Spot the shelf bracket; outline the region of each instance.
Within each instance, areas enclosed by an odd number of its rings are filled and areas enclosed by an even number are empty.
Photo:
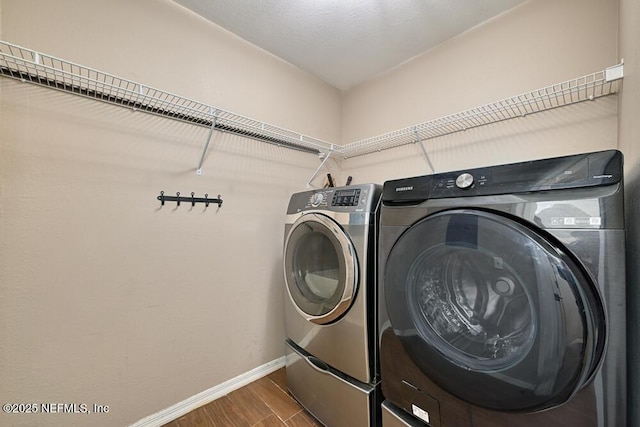
[[[605,79],[607,83],[617,80],[622,79],[624,75],[623,71],[624,65],[624,60],[622,59],[620,64],[615,65],[607,68],[606,70],[605,68]]]
[[[319,158],[323,159],[323,160],[319,166],[312,175],[308,181],[306,185],[306,188],[311,188],[311,183],[315,178],[328,160],[333,152],[334,148],[334,147],[333,143],[331,146],[331,150],[327,153],[319,153]]]
[[[427,151],[423,144],[423,139],[420,135],[416,128],[414,131],[416,138],[416,142],[420,147],[431,169],[432,173],[435,173],[435,170],[427,152]]]
[[[211,108],[211,113],[213,117],[211,126],[209,130],[208,136],[202,152],[201,158],[198,165],[196,172],[197,175],[202,175],[202,167],[213,133],[217,123],[216,111]]]

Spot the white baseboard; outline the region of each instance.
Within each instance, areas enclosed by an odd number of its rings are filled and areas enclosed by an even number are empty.
[[[191,411],[231,392],[271,373],[285,366],[285,357],[283,356],[229,380],[173,405],[170,407],[144,418],[131,425],[130,427],[159,427],[184,415]]]

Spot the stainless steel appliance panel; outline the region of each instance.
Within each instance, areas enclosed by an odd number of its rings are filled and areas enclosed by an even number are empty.
[[[372,184],[356,184],[350,186],[306,191],[292,195],[286,214],[283,260],[285,283],[284,302],[287,364],[286,370],[289,392],[318,419],[327,426],[378,426],[380,422],[379,383],[375,272],[377,231],[381,186]]]
[[[285,267],[285,326],[287,338],[328,365],[364,383],[378,382],[376,355],[376,290],[375,283],[376,237],[380,187],[372,184],[364,184],[348,187],[309,191],[293,195],[287,213],[287,221],[285,225],[284,261]],[[296,227],[327,243],[314,248],[312,238],[307,238],[303,232],[296,233]],[[315,299],[319,311],[313,312],[311,306],[298,303],[306,292],[310,305]],[[335,295],[342,294],[343,289],[353,289],[348,297],[339,298],[330,293],[334,287],[339,288]],[[339,311],[323,305],[328,302],[340,305]],[[307,274],[303,279],[304,271],[316,273]],[[304,262],[306,252],[311,253]],[[322,294],[324,289],[328,289],[326,296]],[[328,266],[323,272],[322,264]],[[316,283],[302,283],[309,280]]]
[[[313,357],[287,340],[286,345],[286,364],[287,386],[298,401],[317,419],[327,426],[332,427],[370,427],[376,417],[376,400],[379,393],[374,386],[355,381],[328,366],[319,359]]]

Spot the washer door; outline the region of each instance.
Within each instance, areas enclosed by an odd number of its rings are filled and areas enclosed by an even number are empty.
[[[285,279],[289,295],[300,314],[308,321],[319,324],[327,324],[337,321],[348,311],[354,301],[357,290],[358,275],[356,258],[353,244],[340,226],[332,219],[322,214],[312,213],[301,216],[293,225],[285,241],[284,258]]]
[[[413,225],[396,242],[385,265],[384,296],[392,326],[408,354],[427,377],[458,398],[483,407],[504,411],[537,411],[562,404],[591,380],[603,357],[605,345],[605,312],[598,291],[588,273],[550,236],[511,217],[495,212],[467,209],[455,209],[434,214]]]

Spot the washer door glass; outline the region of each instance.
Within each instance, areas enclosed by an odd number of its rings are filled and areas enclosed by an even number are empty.
[[[336,321],[346,313],[354,300],[357,289],[357,265],[353,246],[349,238],[338,224],[327,216],[314,213],[303,215],[294,223],[286,239],[284,257],[285,278],[289,295],[299,312],[309,321],[320,324],[326,324]]]
[[[384,296],[392,326],[413,360],[426,375],[447,391],[464,400],[487,408],[511,411],[539,410],[562,404],[591,379],[603,356],[606,324],[603,305],[593,281],[577,261],[570,257],[552,237],[536,231],[514,218],[486,211],[456,209],[435,214],[410,227],[395,244],[385,266]]]

